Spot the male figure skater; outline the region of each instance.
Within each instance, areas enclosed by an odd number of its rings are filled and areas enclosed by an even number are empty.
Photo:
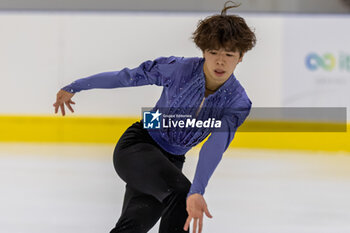
[[[80,91],[95,88],[112,88],[151,85],[163,86],[163,91],[153,110],[162,110],[164,114],[190,114],[198,119],[214,118],[221,121],[220,130],[196,127],[189,129],[174,128],[170,129],[144,129],[142,121],[135,123],[127,129],[117,143],[114,153],[114,166],[118,175],[127,183],[121,216],[111,233],[121,232],[126,233],[146,233],[161,218],[159,233],[170,233],[189,232],[190,223],[193,222],[193,233],[201,233],[203,225],[203,214],[211,218],[204,196],[205,189],[210,178],[232,140],[237,129],[245,120],[250,111],[251,103],[244,89],[233,74],[237,64],[241,62],[244,54],[255,46],[256,40],[255,35],[247,25],[244,19],[235,15],[227,15],[225,11],[238,5],[228,6],[228,1],[219,15],[214,15],[200,21],[193,35],[194,42],[203,52],[203,58],[161,57],[153,61],[145,61],[140,66],[133,69],[126,68],[119,71],[102,73],[78,80],[60,90],[57,95],[57,99],[54,105],[56,114],[60,110],[65,116],[65,105],[73,112],[71,104],[75,104],[72,100],[73,95]],[[195,176],[192,184],[181,171],[185,158],[185,153],[206,138],[211,134],[200,150]]]

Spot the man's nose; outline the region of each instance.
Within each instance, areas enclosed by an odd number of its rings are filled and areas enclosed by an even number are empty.
[[[217,60],[216,58],[216,63],[219,65],[223,65],[224,63],[224,57],[222,55],[218,55]]]

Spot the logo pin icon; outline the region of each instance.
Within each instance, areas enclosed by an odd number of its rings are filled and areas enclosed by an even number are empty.
[[[161,127],[161,114],[163,113],[159,113],[159,110],[155,111],[157,112],[147,111],[143,112],[143,127],[146,129],[160,129]]]

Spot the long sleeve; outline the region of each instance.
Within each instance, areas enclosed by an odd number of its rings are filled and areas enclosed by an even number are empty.
[[[74,93],[84,90],[87,90],[95,88],[110,88],[127,87],[134,86],[153,85],[164,86],[168,77],[171,77],[172,72],[176,71],[176,62],[178,58],[174,57],[160,57],[153,61],[148,61],[144,62],[139,66],[133,69],[125,68],[119,71],[105,72],[93,75],[85,78],[79,79],[68,85],[61,89],[69,92]]]
[[[228,110],[225,114],[221,120],[222,124],[220,129],[213,132],[211,134],[207,141],[203,145],[199,154],[199,158],[193,182],[189,191],[188,196],[195,193],[198,193],[202,195],[205,193],[205,189],[208,183],[210,178],[221,160],[224,153],[233,139],[237,129],[244,121],[248,115],[250,111],[251,107],[251,103],[249,99],[245,99],[239,103],[233,108]]]

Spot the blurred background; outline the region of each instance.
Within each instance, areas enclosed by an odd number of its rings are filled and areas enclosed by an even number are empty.
[[[112,155],[115,143],[128,126],[141,118],[141,107],[153,107],[160,95],[162,87],[153,86],[113,89],[95,89],[78,93],[72,98],[76,102],[75,113],[64,117],[54,114],[53,104],[59,89],[75,80],[97,73],[136,67],[142,62],[162,56],[202,56],[190,38],[199,20],[213,14],[220,13],[225,1],[214,0],[144,1],[79,0],[71,1],[56,1],[18,0],[14,1],[0,1],[0,81],[0,217],[0,232],[110,232],[120,213],[124,189],[124,184],[115,173],[112,164]],[[241,0],[242,6],[229,12],[244,17],[257,36],[257,46],[246,54],[234,74],[246,89],[255,109],[264,109],[264,114],[252,114],[237,134],[212,178],[206,192],[206,200],[215,220],[205,221],[204,232],[283,232],[350,232],[350,185],[350,138],[348,125],[350,101],[350,0]],[[184,172],[192,180],[200,146],[188,152]],[[293,114],[268,114],[278,109],[305,108],[312,112],[301,117]],[[316,109],[328,109],[336,118],[325,116]],[[292,130],[301,125],[306,129]],[[342,124],[341,129],[332,126]],[[320,132],[325,125],[328,130]],[[156,226],[151,232],[157,232]]]

